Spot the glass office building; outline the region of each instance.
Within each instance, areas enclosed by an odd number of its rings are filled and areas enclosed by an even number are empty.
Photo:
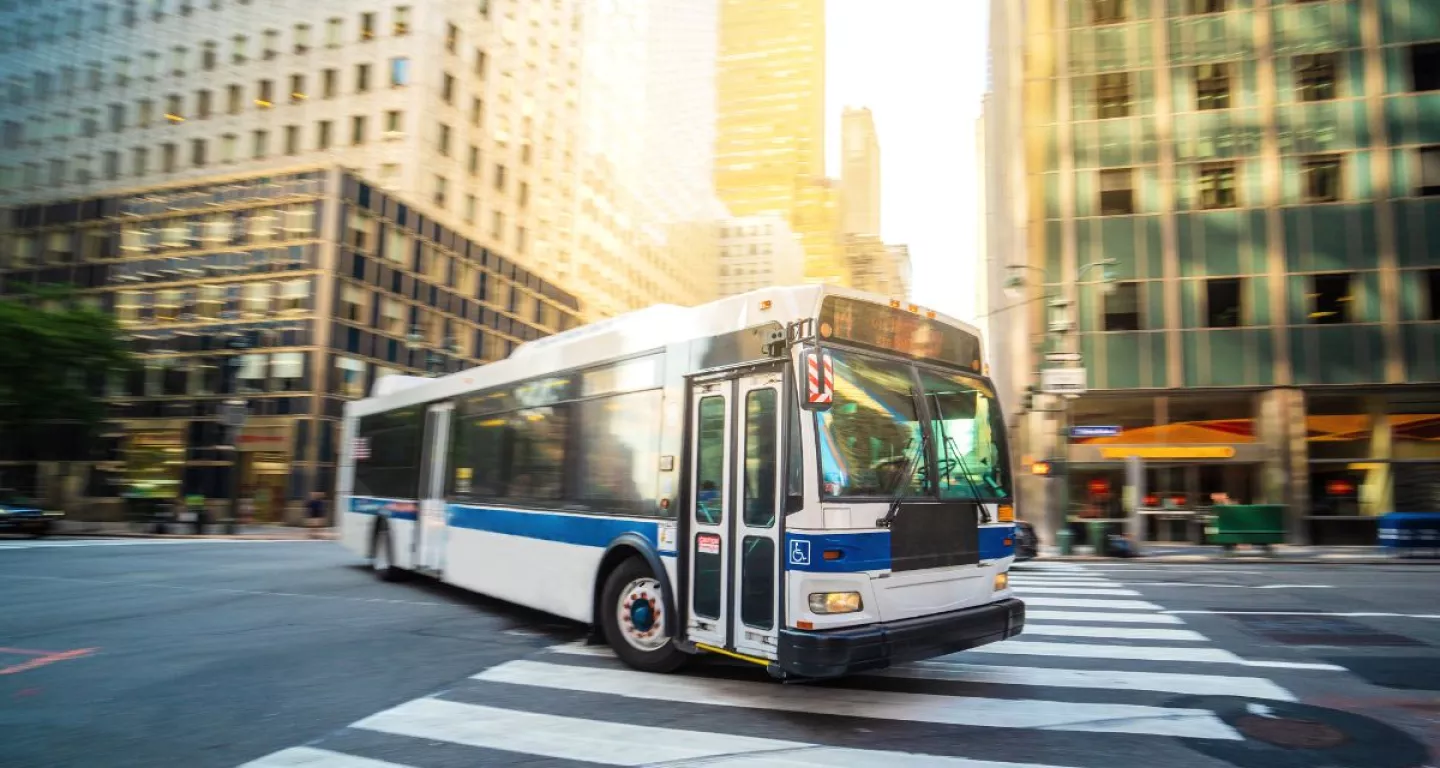
[[[1127,456],[1145,460],[1144,508],[1181,521],[1221,492],[1238,501],[1288,503],[1292,541],[1373,541],[1377,513],[1440,510],[1440,5],[1430,0],[997,0],[992,5],[993,93],[986,110],[987,163],[1023,162],[987,175],[987,194],[1025,193],[1016,249],[1031,293],[1009,310],[1026,317],[1024,325],[990,324],[1016,381],[1035,381],[1043,349],[1081,352],[1089,389],[1064,414],[1032,413],[1018,427],[1022,454],[1068,457],[1065,511],[1071,520],[1118,516]],[[1051,332],[1055,297],[1066,299],[1067,331]]]
[[[576,326],[579,308],[575,297],[433,220],[425,208],[382,191],[342,168],[323,167],[201,181],[11,209],[0,227],[0,292],[13,297],[38,283],[69,284],[89,303],[116,314],[141,364],[127,378],[114,380],[107,395],[111,421],[106,439],[86,461],[63,465],[83,492],[69,497],[72,517],[118,518],[123,496],[228,498],[233,469],[259,520],[293,520],[309,491],[332,489],[343,402],[366,395],[376,380],[392,374],[438,374],[504,358],[516,344]],[[50,493],[57,466],[35,462],[25,447],[0,438],[0,469],[7,485]],[[246,399],[250,414],[237,436],[234,462],[218,415],[223,400]]]

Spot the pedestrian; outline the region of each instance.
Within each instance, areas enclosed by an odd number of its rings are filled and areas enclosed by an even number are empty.
[[[318,528],[322,527],[325,516],[324,492],[315,490],[307,504],[307,526],[310,530],[310,538],[319,538]]]

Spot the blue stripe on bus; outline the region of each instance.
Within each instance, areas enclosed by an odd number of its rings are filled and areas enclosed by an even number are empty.
[[[582,546],[604,548],[621,535],[631,532],[640,535],[658,549],[658,522],[600,516],[568,515],[537,511],[522,511],[459,505],[448,505],[449,526]]]
[[[397,520],[416,521],[418,512],[418,501],[414,500],[373,497],[363,497],[355,496],[350,499],[350,512],[360,514],[377,515]]]
[[[809,572],[836,573],[881,570],[887,570],[891,567],[890,536],[888,531],[854,533],[810,533],[787,532],[785,551],[789,569]],[[979,559],[983,561],[1002,559],[1013,555],[1014,525],[993,526],[981,526],[978,531]],[[840,558],[827,561],[822,554],[828,550],[841,552]]]

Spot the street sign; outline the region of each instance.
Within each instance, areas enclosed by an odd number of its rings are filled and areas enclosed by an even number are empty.
[[[1071,431],[1071,437],[1078,438],[1111,437],[1119,435],[1122,431],[1120,426],[1072,426]]]
[[[220,407],[219,412],[220,420],[225,427],[232,429],[239,429],[244,425],[248,416],[248,404],[243,400],[226,400]]]
[[[1064,352],[1062,353],[1047,353],[1044,358],[1046,362],[1082,362],[1082,355],[1079,353]]]
[[[1086,392],[1086,368],[1049,368],[1041,370],[1041,391],[1047,394],[1058,395],[1078,395]]]

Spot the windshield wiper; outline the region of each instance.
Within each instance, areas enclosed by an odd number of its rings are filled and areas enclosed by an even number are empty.
[[[979,487],[971,477],[962,453],[946,428],[945,421],[938,394],[930,394],[934,404],[938,424],[942,434],[942,445],[944,445],[947,462],[951,457],[953,450],[954,463],[961,471],[962,475],[970,489],[977,506],[981,523],[991,523],[989,514],[981,500],[982,495]],[[944,474],[947,480],[952,477],[952,467],[947,467]]]
[[[925,429],[919,423],[920,415],[923,411],[918,394],[912,387],[911,393],[912,401],[915,411],[920,434],[920,442],[915,453],[907,458],[903,474],[893,491],[894,495],[885,515],[875,521],[877,527],[886,528],[890,527],[898,515],[905,493],[918,466],[928,455],[928,440]]]

